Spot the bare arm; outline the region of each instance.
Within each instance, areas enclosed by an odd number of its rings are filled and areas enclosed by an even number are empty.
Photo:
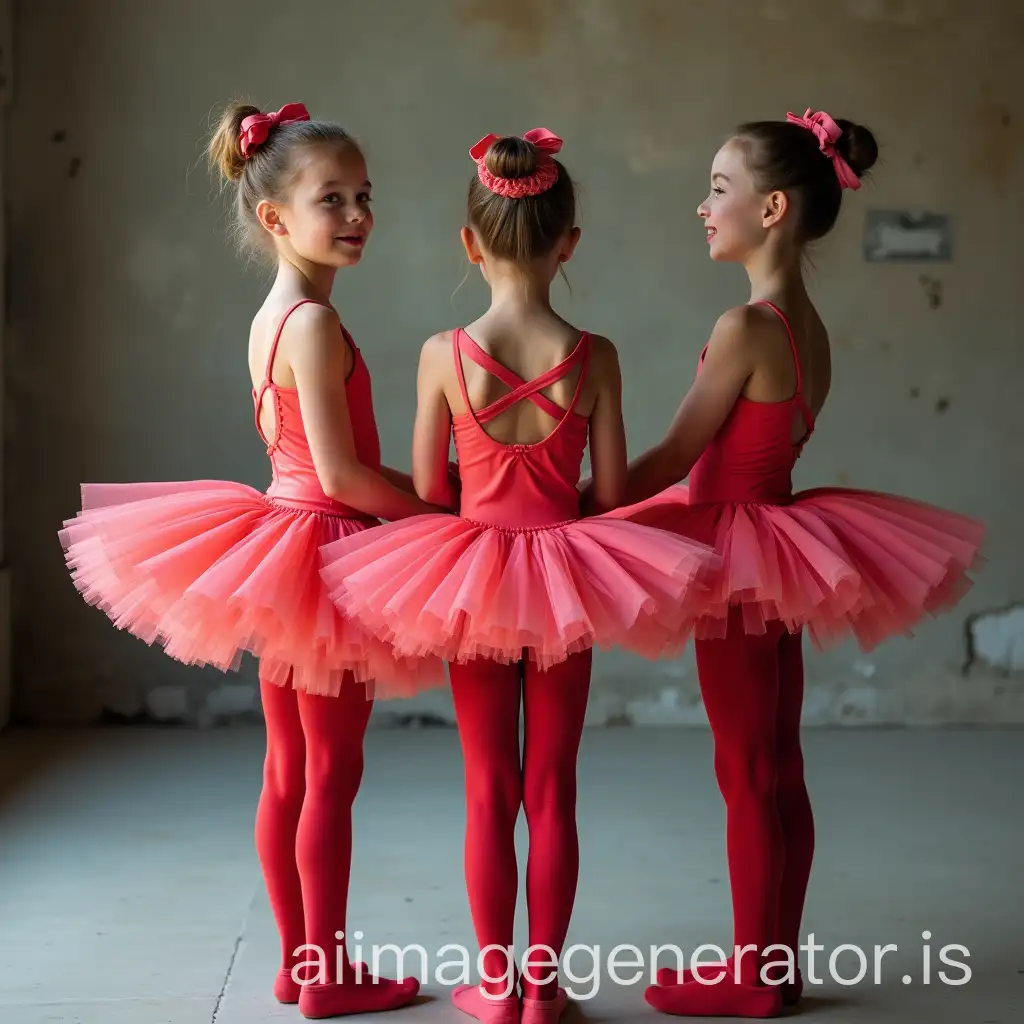
[[[717,322],[710,339],[701,369],[683,400],[663,440],[636,459],[629,466],[624,504],[632,504],[645,499],[686,478],[699,457],[724,423],[755,369],[750,335],[752,316],[749,307],[738,307],[725,313]]]
[[[589,423],[590,460],[592,476],[587,495],[586,514],[614,509],[622,503],[626,482],[627,460],[626,439],[621,407],[622,387],[620,367],[617,352],[613,344],[606,338],[594,337],[589,372],[598,376],[598,390]]]
[[[422,499],[450,508],[457,508],[459,499],[448,460],[452,422],[451,413],[445,393],[446,373],[451,366],[450,347],[444,335],[437,335],[427,340],[422,347],[417,380],[417,408],[413,437],[413,476],[416,492]]]
[[[326,307],[309,305],[296,310],[286,325],[283,338],[296,382],[303,421],[315,468],[325,494],[368,515],[393,520],[438,510],[395,486],[379,473],[361,463],[356,454],[345,388],[349,350],[336,315]]]
[[[710,339],[701,369],[683,400],[663,440],[629,463],[622,504],[629,505],[642,501],[685,479],[704,450],[722,426],[742,392],[755,367],[754,350],[751,340],[751,329],[755,326],[754,316],[749,307],[738,307],[726,312],[717,322]],[[593,500],[586,493],[585,500]]]

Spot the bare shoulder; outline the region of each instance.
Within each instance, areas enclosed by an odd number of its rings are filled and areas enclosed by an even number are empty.
[[[716,322],[714,333],[721,337],[736,341],[753,338],[763,337],[772,332],[780,325],[779,317],[766,307],[752,304],[745,304],[730,308],[721,315]]]
[[[341,322],[338,314],[333,308],[312,302],[308,302],[295,308],[288,317],[282,328],[282,343],[296,341],[303,343],[308,339],[310,344],[314,346],[323,342],[335,340],[343,336]]]
[[[604,336],[591,334],[590,339],[590,359],[591,367],[602,375],[617,375],[619,371],[619,359],[616,346],[610,339]]]
[[[418,387],[422,401],[428,393],[443,393],[448,404],[459,401],[459,390],[452,351],[454,331],[449,330],[440,332],[426,339],[421,348],[417,374],[418,378]]]
[[[709,359],[725,358],[747,360],[751,359],[758,345],[773,330],[773,326],[765,316],[763,310],[750,305],[732,307],[719,316],[712,331],[707,350]]]
[[[621,401],[622,379],[618,353],[615,345],[609,338],[599,335],[590,335],[589,345],[590,349],[588,366],[577,411],[585,415],[591,415],[597,401],[611,399],[612,403],[611,408],[616,408]]]
[[[294,309],[283,326],[280,345],[287,361],[292,367],[320,367],[327,363],[335,364],[340,361],[347,365],[351,357],[348,345],[345,341],[340,319],[336,311],[329,307],[309,302]]]
[[[420,355],[421,365],[428,367],[438,366],[443,359],[451,360],[454,331],[449,330],[437,333],[426,339],[422,345]]]

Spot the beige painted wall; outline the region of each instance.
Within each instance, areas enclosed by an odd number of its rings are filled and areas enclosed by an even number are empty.
[[[485,294],[474,277],[452,297],[464,274],[457,235],[470,165],[465,151],[481,134],[548,126],[565,137],[564,159],[583,184],[583,240],[559,302],[566,315],[617,340],[625,370],[625,416],[633,452],[659,437],[692,376],[695,360],[718,313],[746,297],[740,271],[710,264],[695,214],[715,148],[736,122],[816,106],[872,126],[884,148],[873,186],[849,200],[840,229],[816,255],[811,284],[834,335],[834,394],[798,470],[798,485],[837,484],[896,490],[983,517],[991,524],[990,564],[961,610],[865,658],[850,648],[808,658],[807,722],[1005,721],[1024,718],[1021,679],[980,667],[966,675],[968,618],[1024,600],[1022,384],[1021,301],[1024,106],[1017,73],[1024,44],[1024,8],[1015,0],[718,0],[424,0],[174,3],[36,1],[19,11],[10,169],[12,318],[6,343],[8,553],[14,571],[16,710],[33,720],[87,720],[107,711],[207,721],[254,708],[252,664],[237,676],[189,670],[116,630],[77,596],[65,572],[55,532],[77,508],[79,481],[230,477],[263,486],[268,466],[253,428],[244,352],[247,323],[265,282],[240,266],[224,241],[223,209],[201,163],[201,139],[211,107],[241,91],[266,107],[296,100],[347,125],[366,145],[375,187],[378,230],[361,268],[341,276],[335,299],[373,369],[384,453],[393,464],[408,467],[416,352],[423,337],[477,315]],[[691,660],[657,666],[610,654],[596,662],[592,721],[703,721]],[[861,257],[863,218],[870,207],[938,210],[953,216],[956,255],[948,266],[868,265]],[[983,620],[991,628],[976,652],[1013,657],[1013,620]],[[451,712],[442,694],[432,701],[379,708],[380,718],[415,711]]]

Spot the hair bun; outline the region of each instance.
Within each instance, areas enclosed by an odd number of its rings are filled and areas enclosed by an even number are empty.
[[[495,141],[488,150],[485,159],[485,168],[495,177],[509,179],[528,177],[537,170],[540,151],[531,143],[517,136],[506,136]]]
[[[873,167],[878,157],[878,148],[876,140],[872,132],[864,126],[845,120],[837,120],[837,124],[842,130],[842,135],[836,143],[837,150],[857,176],[861,177]]]
[[[237,181],[241,178],[245,168],[246,160],[241,151],[241,125],[245,118],[261,113],[260,109],[250,104],[238,102],[230,102],[224,110],[217,128],[210,142],[208,152],[210,161],[227,181]]]

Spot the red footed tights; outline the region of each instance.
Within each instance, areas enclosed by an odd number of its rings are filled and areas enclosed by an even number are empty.
[[[270,903],[282,943],[282,965],[274,985],[274,996],[283,1003],[297,1003],[301,1016],[318,1019],[389,1010],[408,1004],[418,994],[419,982],[414,978],[394,980],[373,977],[365,966],[350,963],[346,946],[346,918],[352,851],[352,810],[363,773],[363,741],[372,708],[362,685],[345,685],[338,696],[318,696],[260,681],[267,737],[263,784],[256,817],[255,838]]]
[[[805,897],[814,851],[814,820],[804,778],[800,725],[804,685],[801,634],[790,634],[778,623],[770,624],[766,635],[745,635],[738,610],[730,620],[727,638],[694,642],[703,699],[715,742],[714,768],[727,811],[727,850],[733,903],[735,947],[754,946],[758,950],[781,943],[798,955]],[[754,952],[743,956],[741,974],[744,983],[757,983],[760,965]],[[769,952],[768,960],[786,959],[785,952]]]
[[[696,982],[690,972],[659,971],[658,984],[648,989],[645,999],[661,1012],[684,1016],[773,1017],[798,1000],[801,986],[799,973],[789,983],[766,985],[760,974],[765,963],[788,962],[789,952],[768,947],[786,945],[795,962],[799,950],[801,922],[814,848],[814,822],[804,779],[800,732],[803,685],[802,636],[789,634],[779,623],[770,624],[766,635],[746,635],[738,609],[731,618],[726,638],[694,642],[701,689],[715,743],[715,772],[727,809],[727,848],[734,916],[734,950],[742,950],[739,971],[731,954],[724,974],[709,968],[701,973],[711,984]],[[769,981],[779,981],[786,969],[774,967]]]
[[[263,786],[258,805],[255,830],[256,844],[272,909],[282,943],[282,968],[320,957],[317,952],[296,950],[307,944],[323,950],[328,976],[319,981],[336,982],[336,950],[344,944],[334,934],[345,929],[352,846],[352,808],[361,783],[363,767],[363,739],[372,707],[361,686],[343,687],[338,697],[318,696],[260,681],[267,736]]]
[[[587,650],[543,672],[529,663],[505,665],[480,659],[449,668],[464,762],[466,794],[465,875],[471,914],[480,948],[498,947],[484,956],[484,990],[494,995],[512,994],[510,950],[519,880],[513,832],[522,805],[530,832],[526,886],[529,946],[544,946],[560,958],[574,905],[579,865],[579,849],[576,822],[576,766],[589,691],[592,656]],[[531,955],[529,976],[523,976],[523,996],[547,1001],[558,997],[557,968],[547,951]],[[520,750],[520,710],[522,705],[524,734]]]

